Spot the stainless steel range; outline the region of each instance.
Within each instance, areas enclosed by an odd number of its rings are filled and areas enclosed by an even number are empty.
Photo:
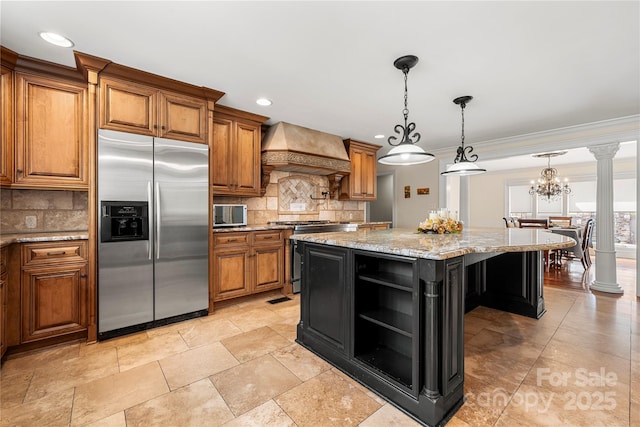
[[[332,232],[355,232],[358,228],[357,224],[353,223],[344,223],[321,220],[314,220],[310,221],[281,221],[271,222],[272,225],[294,225],[293,234],[323,233]],[[300,280],[301,274],[301,261],[300,256],[296,250],[297,242],[291,239],[291,280],[294,293],[299,293],[301,289],[301,284]]]

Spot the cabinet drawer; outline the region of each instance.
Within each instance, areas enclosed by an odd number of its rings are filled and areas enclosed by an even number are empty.
[[[274,243],[276,242],[281,243],[282,239],[282,235],[280,230],[271,230],[267,231],[254,232],[254,244]]]
[[[68,241],[22,244],[22,266],[39,265],[56,264],[76,262],[82,262],[86,261],[87,255],[87,242],[83,240],[78,240],[74,241]]]
[[[218,248],[221,246],[249,245],[249,239],[250,233],[242,233],[214,233],[214,248]]]

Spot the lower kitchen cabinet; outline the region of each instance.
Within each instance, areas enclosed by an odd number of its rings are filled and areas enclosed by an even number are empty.
[[[247,295],[251,292],[249,263],[250,257],[249,233],[225,233],[225,236],[214,238],[213,262],[213,283],[214,301],[218,301],[241,296]]]
[[[361,224],[358,224],[358,230],[385,230],[390,228],[390,223],[365,223]]]
[[[254,263],[253,261],[255,291],[264,291],[282,287],[284,279],[284,242],[281,230],[271,230],[267,231],[258,231],[253,233],[253,251]]]
[[[21,310],[21,344],[84,331],[87,329],[88,300],[87,295],[87,241],[64,241],[62,242],[30,243],[22,245],[21,272],[22,305]]]
[[[280,288],[284,285],[285,251],[283,234],[281,230],[263,230],[259,231],[214,233],[213,262],[212,274],[214,301],[219,301],[274,289]]]

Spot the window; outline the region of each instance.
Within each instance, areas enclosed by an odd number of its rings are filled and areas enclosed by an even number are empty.
[[[530,185],[512,185],[508,187],[509,207],[509,214],[508,216],[521,218],[532,217],[534,212],[533,207],[533,198],[529,193]]]

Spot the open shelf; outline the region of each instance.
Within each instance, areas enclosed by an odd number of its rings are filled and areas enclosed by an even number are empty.
[[[413,319],[410,315],[397,311],[382,307],[375,309],[366,311],[359,314],[360,318],[386,328],[394,332],[396,332],[408,337],[412,337],[412,325]]]
[[[360,273],[357,278],[365,281],[407,291],[412,291],[413,285],[413,277],[402,274],[379,271],[374,274]]]
[[[394,380],[404,386],[410,389],[412,388],[412,362],[411,357],[404,355],[384,346],[378,346],[369,351],[355,356],[360,360],[386,376]]]
[[[391,256],[382,257],[378,254],[372,256],[365,253],[357,253],[355,257],[356,278],[368,282],[404,290],[411,291],[415,285],[416,271],[416,265],[415,260]]]
[[[416,311],[418,304],[414,297],[414,290],[418,286],[416,260],[397,256],[377,254],[373,256],[363,252],[356,252],[354,259],[355,272],[354,279],[354,356],[372,371],[384,377],[412,395],[417,396],[417,363],[418,353],[417,339],[414,335],[419,328]]]

